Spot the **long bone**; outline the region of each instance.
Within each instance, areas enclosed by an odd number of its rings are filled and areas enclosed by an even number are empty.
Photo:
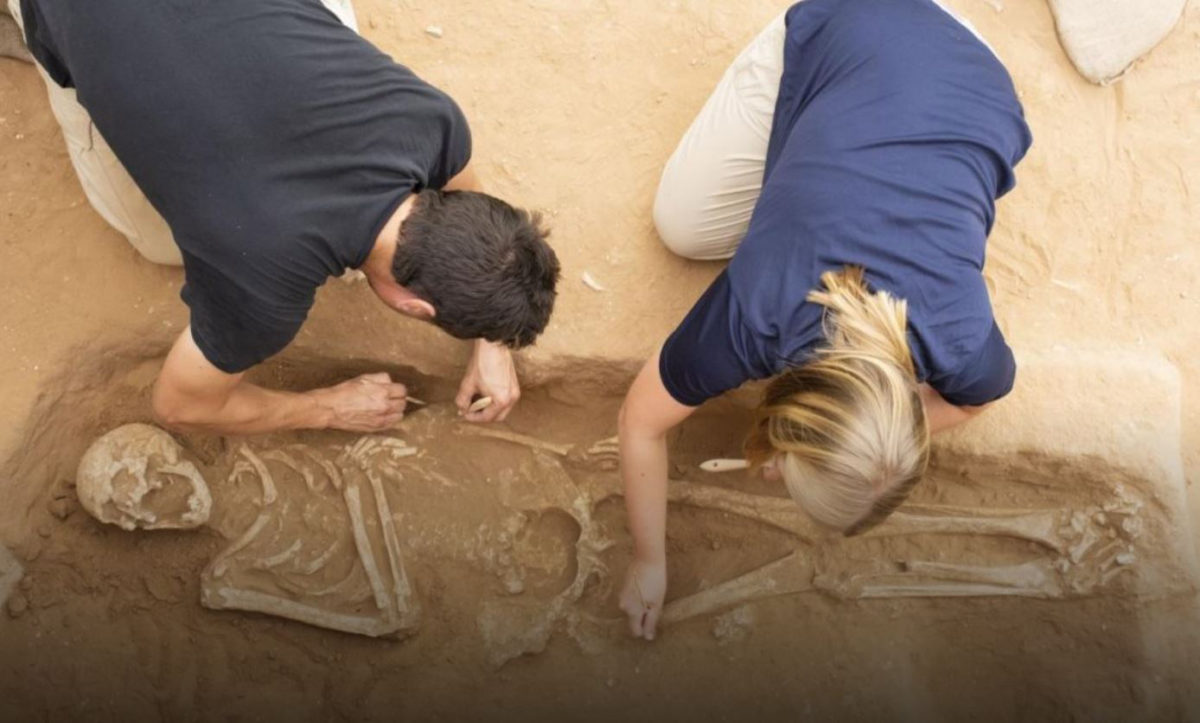
[[[745,574],[667,604],[664,608],[661,620],[665,626],[698,616],[714,612],[753,600],[812,591],[814,587],[813,568],[807,551],[799,550]]]
[[[828,533],[823,531],[790,499],[759,495],[713,486],[680,481],[671,481],[668,485],[668,501],[713,510],[723,511],[767,524],[792,534],[803,541],[809,542]]]
[[[670,624],[764,598],[818,591],[842,599],[968,597],[1004,596],[1055,599],[1091,594],[1120,574],[1132,571],[1134,556],[1129,541],[1114,539],[1107,544],[1091,548],[1088,555],[1077,563],[1066,557],[1040,559],[1017,564],[992,566],[921,561],[903,562],[899,572],[866,572],[843,575],[815,573],[808,551],[800,550],[741,576],[672,602],[664,608],[663,623]]]
[[[470,424],[457,426],[454,431],[459,434],[488,438],[524,446],[532,450],[550,453],[560,457],[566,457],[573,450],[573,445],[547,442],[530,436],[501,429],[485,427]]]
[[[1060,598],[1065,596],[1064,588],[1054,572],[1052,565],[1045,561],[1032,561],[1013,565],[983,566],[933,562],[905,562],[903,572],[858,574],[843,578],[819,575],[814,580],[814,586],[822,591],[842,599],[976,597],[1014,596],[1040,598]]]
[[[1101,531],[1111,530],[1123,537],[1137,537],[1136,518],[1139,504],[1121,499],[1113,504],[1084,510],[1056,509],[975,509],[955,506],[910,504],[890,516],[886,522],[864,534],[865,539],[923,534],[946,535],[977,535],[1010,538],[1032,542],[1077,561],[1093,543],[1102,537]],[[728,512],[770,525],[794,535],[803,541],[811,542],[830,533],[816,524],[790,499],[751,494],[719,487],[673,480],[669,483],[668,496],[671,502]]]

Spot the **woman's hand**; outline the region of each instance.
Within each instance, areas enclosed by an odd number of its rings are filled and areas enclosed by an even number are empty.
[[[653,640],[656,634],[656,627],[661,614],[666,591],[667,573],[665,560],[645,561],[635,559],[628,568],[625,582],[620,598],[620,609],[628,615],[631,634],[635,637]]]
[[[630,530],[633,538],[634,556],[620,598],[620,608],[629,615],[630,629],[634,636],[652,640],[661,611],[666,589],[666,527],[668,474],[667,433],[695,410],[674,400],[661,382],[657,352],[646,364],[635,380],[622,406],[619,418],[620,463]]]

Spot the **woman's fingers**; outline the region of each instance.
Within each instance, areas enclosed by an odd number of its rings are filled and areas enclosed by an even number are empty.
[[[647,606],[642,622],[643,637],[649,641],[654,641],[656,634],[656,629],[661,609],[657,606]]]

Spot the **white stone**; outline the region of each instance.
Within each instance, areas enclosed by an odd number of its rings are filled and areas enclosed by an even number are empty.
[[[1049,0],[1062,46],[1077,70],[1091,82],[1103,85],[1113,82],[1126,72],[1135,61],[1155,47],[1173,28],[1181,16],[1186,0]]]

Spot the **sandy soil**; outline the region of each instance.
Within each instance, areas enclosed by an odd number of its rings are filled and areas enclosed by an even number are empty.
[[[92,438],[117,424],[147,418],[147,391],[167,345],[185,322],[178,271],[148,265],[87,207],[33,68],[0,59],[0,228],[1,310],[0,432],[0,537],[28,566],[18,608],[0,616],[0,718],[276,718],[288,711],[307,718],[460,717],[661,717],[676,713],[717,720],[749,709],[761,717],[945,718],[1190,718],[1200,694],[1186,674],[1196,659],[1195,597],[1175,586],[1152,594],[1119,579],[1100,594],[1066,601],[1008,599],[844,601],[818,594],[779,598],[683,624],[648,649],[607,630],[591,652],[558,629],[545,652],[495,670],[476,621],[480,601],[499,590],[495,575],[441,543],[412,550],[412,573],[425,613],[420,633],[405,642],[366,640],[283,621],[199,607],[199,572],[225,543],[217,532],[134,535],[99,527],[70,502],[74,465]],[[619,391],[630,370],[662,339],[720,267],[676,260],[655,241],[648,213],[660,166],[730,59],[784,4],[757,0],[738,4],[537,1],[506,5],[467,0],[448,5],[357,0],[363,34],[456,96],[472,119],[481,174],[493,192],[546,212],[564,265],[562,292],[553,327],[524,361],[529,383],[540,382],[511,428],[581,445],[612,434]],[[1020,90],[1036,140],[992,237],[987,271],[999,320],[1022,359],[1056,348],[1162,354],[1178,368],[1182,381],[1182,453],[1188,486],[1200,477],[1200,264],[1192,235],[1200,223],[1200,148],[1191,136],[1200,121],[1200,12],[1194,4],[1167,40],[1114,87],[1097,88],[1077,77],[1057,43],[1049,10],[1037,0],[1010,0],[999,13],[989,3],[963,0],[951,4],[973,21],[1006,61]],[[462,345],[390,315],[362,288],[331,282],[285,362],[261,373],[277,382],[303,386],[348,372],[405,365],[440,399],[466,352]],[[988,459],[985,439],[978,457],[944,457],[922,499],[968,506],[1087,506],[1105,499],[1091,484],[1116,477],[1095,460]],[[673,598],[750,570],[797,547],[788,535],[725,515],[682,509],[672,513]],[[683,477],[699,458],[735,454],[744,413],[724,402],[684,432],[674,468]],[[928,541],[911,543],[921,553],[1015,562],[1032,547]],[[1070,406],[1052,380],[1033,377],[1026,412],[1060,418]],[[189,439],[186,443],[219,479],[233,441]],[[520,464],[512,449],[483,446],[484,468],[459,470],[462,480],[486,481],[491,467]],[[827,553],[837,562],[905,557],[907,542]],[[617,544],[607,560],[618,575],[626,543],[618,508],[596,510]],[[410,489],[397,503],[407,514],[450,515],[436,497]],[[1135,383],[1106,410],[1115,426],[1127,423],[1140,393]],[[537,531],[560,553],[578,533],[562,518]],[[611,610],[611,591],[601,579],[579,603],[597,617]],[[531,599],[546,599],[568,576],[560,570],[530,588]],[[608,289],[594,292],[579,281],[586,269]],[[440,40],[422,32],[431,23],[445,29]],[[1184,524],[1154,534],[1184,536]],[[1134,476],[1129,485],[1157,501]],[[1156,520],[1187,519],[1185,509]]]

